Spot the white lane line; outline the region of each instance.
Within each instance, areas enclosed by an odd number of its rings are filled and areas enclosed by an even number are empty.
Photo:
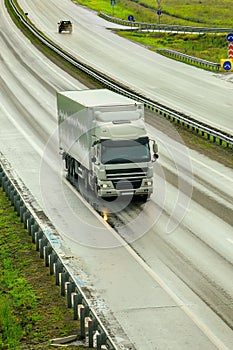
[[[196,325],[207,337],[216,347],[217,349],[222,350],[230,350],[208,327],[201,321],[189,307],[188,305],[184,304],[184,303],[181,298],[178,297],[173,290],[170,289],[168,285],[164,282],[160,276],[156,273],[143,261],[141,257],[137,255],[135,251],[133,251],[133,249],[128,246],[125,247],[129,252],[135,259],[161,287],[175,302],[185,313]]]
[[[202,167],[208,168],[207,169],[211,172],[215,173],[219,176],[226,179],[231,182],[233,182],[233,178],[226,175],[207,165],[203,163],[203,162],[196,159],[192,157],[191,156],[192,161],[193,161],[202,165]]]
[[[66,180],[67,185],[78,195],[83,202],[97,218],[100,221],[105,225],[108,230],[112,232],[115,237],[134,259],[152,278],[173,300],[185,313],[194,323],[201,331],[209,339],[211,343],[215,345],[217,349],[222,350],[231,350],[204,324],[202,320],[197,317],[197,316],[182,300],[162,279],[159,275],[146,264],[143,260],[117,233],[92,207],[73,187],[70,183]]]
[[[232,245],[233,243],[233,239],[227,238],[227,241],[231,243]]]

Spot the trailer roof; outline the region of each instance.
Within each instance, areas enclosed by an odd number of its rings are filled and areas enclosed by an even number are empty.
[[[83,90],[67,91],[59,92],[59,94],[66,96],[66,97],[83,105],[86,107],[103,106],[113,105],[138,104],[142,104],[138,102],[125,96],[119,94],[107,89],[86,89],[88,90]]]

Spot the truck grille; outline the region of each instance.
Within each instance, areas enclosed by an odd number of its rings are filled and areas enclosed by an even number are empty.
[[[136,167],[138,168],[134,168],[112,169],[106,169],[106,175],[107,179],[112,181],[114,188],[116,188],[119,190],[135,189],[140,188],[142,180],[142,179],[147,177],[147,173],[148,167],[144,168]]]
[[[141,187],[141,184],[142,180],[131,180],[127,181],[123,180],[114,180],[112,181],[114,188],[116,188],[118,190],[129,190],[136,189]]]
[[[143,168],[137,167],[139,168],[132,168],[114,169],[106,169],[106,173],[107,179],[111,180],[112,179],[121,179],[138,178],[143,178],[147,176],[147,172],[148,168]]]

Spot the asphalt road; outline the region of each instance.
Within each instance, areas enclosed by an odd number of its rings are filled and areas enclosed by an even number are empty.
[[[233,134],[232,108],[233,104],[233,84],[232,74],[220,74],[204,71],[164,57],[150,51],[139,45],[119,37],[106,27],[115,28],[119,26],[105,21],[97,16],[93,11],[88,11],[69,0],[19,0],[20,5],[24,11],[28,13],[28,18],[43,32],[51,39],[80,60],[90,65],[137,91],[163,104],[193,117],[208,124]],[[62,19],[68,19],[73,22],[74,30],[72,35],[67,34],[59,35],[57,29],[57,23]]]
[[[106,318],[121,348],[128,348],[131,342],[139,350],[170,349],[231,349],[233,345],[232,318],[233,282],[232,257],[233,245],[232,220],[232,171],[215,162],[188,149],[181,142],[177,143],[164,134],[148,125],[148,132],[159,140],[160,158],[154,168],[156,187],[152,199],[144,205],[139,203],[136,208],[125,204],[122,209],[108,214],[117,230],[112,230],[78,194],[65,180],[57,144],[56,91],[83,88],[81,84],[66,74],[36,51],[14,26],[8,16],[1,0],[0,29],[0,75],[0,150],[12,165],[16,175],[24,182],[40,205],[55,225],[61,238],[61,248],[65,257],[75,265],[80,285],[92,295],[92,302],[98,312]]]

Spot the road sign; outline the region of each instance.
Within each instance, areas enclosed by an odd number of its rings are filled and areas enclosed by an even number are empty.
[[[229,41],[228,50],[228,58],[233,58],[233,41],[232,43],[230,42]]]
[[[220,62],[221,70],[225,72],[232,72],[233,70],[233,59],[221,59]]]
[[[110,0],[111,6],[115,6],[116,4],[116,0]]]
[[[224,70],[229,71],[231,70],[232,66],[230,61],[225,61],[223,64],[223,66]]]
[[[162,13],[161,9],[160,11],[159,9],[157,12],[157,16],[158,14],[160,16]]]
[[[128,18],[129,21],[134,22],[134,16],[133,15],[129,15]]]
[[[229,33],[226,38],[228,42],[233,42],[233,33]]]

